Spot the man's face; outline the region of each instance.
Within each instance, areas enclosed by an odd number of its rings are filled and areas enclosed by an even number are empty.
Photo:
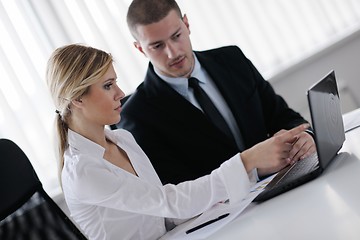
[[[158,22],[147,25],[139,25],[136,29],[137,42],[134,43],[135,47],[144,54],[161,74],[171,77],[189,77],[194,65],[194,60],[190,38],[190,33],[189,26],[186,15],[181,19],[173,9],[167,16]]]

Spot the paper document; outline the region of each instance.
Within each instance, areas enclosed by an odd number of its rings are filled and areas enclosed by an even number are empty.
[[[206,211],[197,217],[190,220],[176,227],[172,230],[165,234],[160,240],[184,240],[203,239],[209,236],[234,219],[250,204],[251,204],[254,198],[263,191],[264,187],[269,183],[276,174],[275,174],[259,182],[253,187],[251,188],[250,192],[245,199],[240,202],[235,204],[223,203],[219,203],[215,205],[210,209]],[[213,222],[212,223],[198,229],[187,234],[186,231],[197,227],[209,221]],[[218,217],[227,214],[229,214],[217,221],[212,221]]]
[[[360,126],[360,108],[359,108],[344,114],[343,116],[344,128],[345,132],[347,132],[351,130]]]

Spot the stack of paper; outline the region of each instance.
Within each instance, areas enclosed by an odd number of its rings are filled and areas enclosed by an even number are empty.
[[[360,126],[360,108],[355,110],[354,110],[343,115],[344,128],[345,132],[347,132]]]
[[[253,187],[248,195],[244,200],[240,202],[235,204],[223,203],[219,203],[214,206],[210,209],[199,216],[188,221],[178,226],[163,236],[160,240],[184,240],[203,239],[209,236],[240,215],[241,212],[250,205],[255,197],[262,192],[264,188],[268,183],[276,174],[275,174],[259,182]],[[190,230],[196,228],[195,232]],[[208,222],[211,222],[209,224],[203,224]],[[219,217],[225,215],[226,217]],[[214,220],[220,218],[220,220]],[[204,226],[200,228],[199,226]]]

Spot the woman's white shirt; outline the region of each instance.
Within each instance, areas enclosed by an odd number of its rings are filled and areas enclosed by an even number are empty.
[[[114,165],[103,158],[106,149],[69,129],[68,134],[68,141],[69,145],[64,155],[64,167],[62,173],[62,182],[65,199],[70,211],[71,216],[90,239],[157,239],[166,233],[165,218],[186,219],[196,216],[209,208],[216,203],[229,199],[230,203],[240,201],[248,194],[250,186],[257,180],[253,174],[248,175],[238,154],[228,160],[210,174],[200,178],[175,185],[169,184],[163,185],[146,155],[129,132],[123,129],[113,130],[105,129],[107,138],[125,151],[137,175],[136,176]]]

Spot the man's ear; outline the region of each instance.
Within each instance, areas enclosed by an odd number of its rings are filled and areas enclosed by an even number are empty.
[[[135,47],[136,48],[142,53],[146,56],[146,55],[141,46],[139,42],[135,41],[134,43],[133,41],[133,44]]]
[[[190,31],[188,19],[185,13],[182,19],[189,32],[190,35],[191,32]]]

